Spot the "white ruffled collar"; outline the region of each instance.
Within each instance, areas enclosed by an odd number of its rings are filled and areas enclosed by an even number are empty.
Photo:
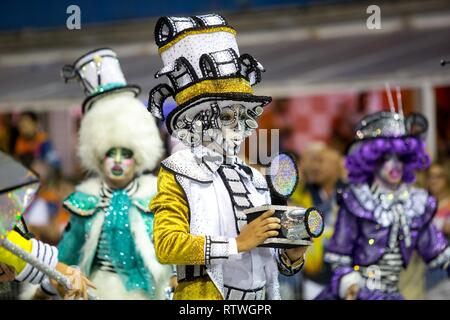
[[[424,190],[412,187],[406,184],[402,184],[397,190],[393,191],[387,189],[376,185],[369,186],[368,183],[351,187],[354,194],[360,205],[366,210],[373,213],[374,219],[381,225],[385,227],[390,226],[394,221],[393,207],[396,206],[405,215],[408,225],[412,219],[421,215],[424,214],[428,197],[428,193]]]

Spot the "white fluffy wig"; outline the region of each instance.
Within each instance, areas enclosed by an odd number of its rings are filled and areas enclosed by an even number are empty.
[[[105,155],[111,148],[118,147],[127,148],[133,151],[136,164],[137,173],[141,173],[145,170],[153,170],[163,155],[164,150],[160,134],[154,119],[141,101],[127,93],[117,93],[106,96],[97,101],[87,113],[83,116],[79,133],[79,143],[78,154],[81,160],[82,166],[89,171],[102,175],[101,162]]]

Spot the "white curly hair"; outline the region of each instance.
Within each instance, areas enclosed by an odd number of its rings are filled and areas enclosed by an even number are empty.
[[[78,153],[83,167],[90,172],[95,172],[102,175],[101,162],[108,150],[115,147],[127,148],[133,151],[137,172],[141,173],[145,170],[153,170],[161,159],[163,155],[164,151],[163,143],[157,126],[153,117],[147,110],[142,102],[128,93],[115,93],[106,96],[98,100],[84,116],[81,122],[79,134],[79,142]]]

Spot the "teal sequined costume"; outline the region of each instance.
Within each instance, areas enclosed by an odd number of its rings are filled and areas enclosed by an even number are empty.
[[[115,272],[119,275],[124,285],[127,290],[141,289],[147,293],[149,299],[155,299],[155,281],[152,274],[145,265],[144,259],[137,249],[137,244],[132,231],[132,225],[134,221],[130,221],[133,212],[141,217],[140,223],[145,222],[145,232],[151,243],[153,220],[153,215],[147,207],[151,199],[144,199],[133,197],[138,187],[138,183],[134,180],[127,188],[118,190],[111,190],[103,183],[99,196],[77,191],[64,200],[64,207],[72,213],[69,224],[58,247],[59,251],[59,260],[69,265],[80,265],[84,273],[88,276],[97,268],[101,268],[107,264],[108,268],[103,270]],[[100,219],[104,217],[100,234],[92,229],[95,219]],[[97,240],[95,247],[87,253],[83,248],[90,238]]]

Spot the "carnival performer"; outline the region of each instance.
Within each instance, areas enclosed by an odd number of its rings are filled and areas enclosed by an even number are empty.
[[[102,299],[132,300],[143,299],[164,299],[166,287],[171,273],[170,267],[161,265],[156,258],[152,241],[153,215],[147,206],[156,192],[156,177],[143,171],[155,169],[163,152],[162,142],[154,119],[137,97],[140,91],[139,87],[127,84],[123,76],[116,53],[110,49],[104,48],[92,51],[77,59],[74,64],[63,67],[63,76],[67,79],[75,78],[81,82],[88,96],[83,103],[83,116],[80,128],[78,153],[83,167],[96,176],[86,180],[76,187],[76,191],[64,199],[64,206],[72,215],[59,246],[59,259],[67,264],[80,266],[82,271],[90,278],[97,287],[97,298]]]
[[[247,136],[251,135],[258,126],[256,120],[263,112],[263,107],[272,100],[269,96],[254,96],[252,86],[261,81],[262,65],[248,53],[240,55],[235,37],[236,31],[228,25],[222,16],[213,14],[191,17],[163,17],[158,20],[155,30],[155,37],[164,66],[155,76],[167,75],[171,85],[161,83],[150,92],[149,110],[158,118],[165,120],[163,105],[167,97],[172,96],[178,105],[168,114],[166,122],[169,133],[185,143],[189,147],[173,154],[162,162],[158,178],[158,192],[151,202],[150,209],[155,213],[154,230],[154,240],[157,257],[163,264],[177,264],[178,285],[174,293],[173,299],[227,299],[240,300],[280,299],[278,278],[279,272],[291,276],[303,267],[305,247],[286,250],[256,247],[269,237],[276,236],[280,227],[280,220],[272,216],[274,211],[268,211],[248,224],[242,211],[248,208],[270,203],[270,194],[266,181],[260,172],[244,163],[238,156],[239,149]]]
[[[444,236],[431,222],[436,210],[436,200],[424,190],[411,185],[415,180],[415,171],[424,169],[429,165],[430,159],[426,152],[423,137],[428,125],[426,120],[421,114],[414,114],[404,117],[402,111],[397,112],[391,107],[391,112],[383,111],[369,115],[362,119],[356,129],[356,137],[347,154],[346,165],[349,175],[350,186],[340,192],[339,199],[340,207],[334,233],[329,245],[326,260],[334,264],[335,270],[330,284],[316,299],[404,299],[399,290],[399,274],[408,265],[412,254],[415,249],[430,267],[441,267],[450,272],[450,249]]]

